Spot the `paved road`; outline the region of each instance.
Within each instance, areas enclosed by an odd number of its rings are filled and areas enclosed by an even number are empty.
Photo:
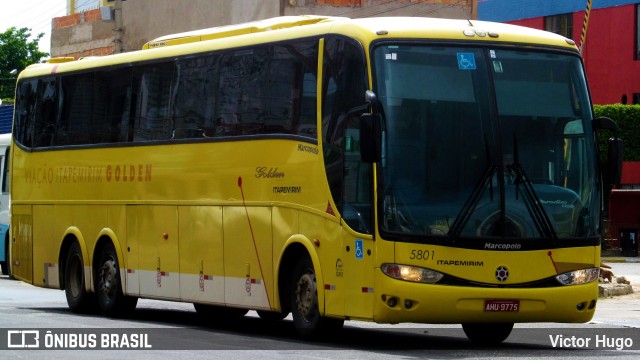
[[[368,359],[409,358],[541,358],[608,358],[615,356],[640,357],[640,311],[640,286],[634,294],[600,300],[594,320],[587,324],[518,324],[507,341],[499,347],[487,348],[478,347],[468,342],[459,325],[418,325],[412,324],[384,325],[352,321],[348,322],[340,337],[321,342],[302,342],[294,335],[290,319],[277,323],[267,323],[259,319],[254,312],[232,324],[206,324],[195,314],[192,305],[142,299],[132,319],[109,319],[95,315],[78,315],[68,312],[63,291],[38,288],[0,275],[0,345],[8,330],[17,328],[58,329],[65,328],[87,333],[124,331],[150,334],[154,349],[165,348],[169,350],[103,351],[36,351],[14,350],[0,352],[0,358],[59,358],[84,359],[90,356],[99,359],[109,358],[118,359],[134,356],[140,360],[193,358],[279,359],[285,357],[294,359],[323,358],[341,359],[354,358]],[[640,285],[640,263],[609,263],[617,276],[625,275],[635,285]],[[580,350],[580,341],[592,341],[587,345],[593,346],[598,337],[608,337],[613,341],[606,350],[598,349]],[[634,342],[631,350],[616,351],[617,346],[625,347],[625,341]],[[556,348],[561,345],[570,351],[561,351]],[[204,349],[186,351],[181,349]]]

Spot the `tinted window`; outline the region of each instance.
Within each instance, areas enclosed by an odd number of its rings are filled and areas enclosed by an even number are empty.
[[[175,86],[175,66],[174,62],[158,63],[139,67],[134,70],[134,81],[139,91],[137,94],[137,105],[134,111],[134,141],[164,140],[172,138],[173,128],[173,121],[171,111],[172,94]]]
[[[316,97],[318,40],[307,40],[289,44],[262,45],[240,50],[229,50],[162,60],[151,64],[137,64],[97,69],[80,73],[63,73],[54,78],[44,78],[22,81],[18,87],[18,114],[16,122],[16,140],[25,146],[41,147],[132,142],[271,134],[292,134],[316,138]]]

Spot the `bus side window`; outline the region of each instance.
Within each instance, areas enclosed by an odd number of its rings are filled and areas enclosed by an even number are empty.
[[[36,110],[37,99],[38,79],[22,80],[18,85],[17,90],[15,122],[15,138],[17,142],[27,147],[33,146],[33,134]]]
[[[216,87],[219,55],[215,54],[206,54],[206,55],[193,58],[179,59],[177,63],[178,77],[173,109],[174,127],[173,139],[195,138],[210,137],[215,135],[214,111],[216,97],[215,92]]]
[[[286,45],[267,45],[223,54],[220,62],[219,79],[215,96],[216,106],[216,133],[220,136],[271,134],[295,134],[316,138],[316,104],[317,62],[318,42],[306,40]]]
[[[108,143],[129,142],[131,134],[131,121],[130,121],[132,101],[132,72],[131,67],[119,68],[95,72],[94,102],[91,137],[91,143]]]
[[[33,147],[44,147],[53,145],[54,138],[56,130],[56,124],[58,116],[58,95],[57,82],[55,78],[45,79],[40,82],[38,90],[38,105],[35,116],[34,142]]]
[[[55,145],[63,145],[86,144],[90,143],[90,134],[94,129],[91,123],[94,101],[93,97],[94,77],[92,73],[77,75],[70,75],[61,77],[62,98],[60,114],[61,118],[56,125]]]
[[[175,81],[175,63],[171,61],[136,68],[134,72],[134,86],[138,85],[139,90],[136,102],[137,106],[134,117],[134,141],[143,141],[164,140],[172,138],[173,128],[173,124],[171,111],[172,95],[174,93]]]

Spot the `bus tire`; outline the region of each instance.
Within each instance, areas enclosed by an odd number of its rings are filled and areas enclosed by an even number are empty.
[[[65,263],[64,274],[64,282],[65,294],[69,309],[75,313],[84,313],[95,310],[95,298],[85,289],[85,278],[84,263],[81,249],[79,244],[74,241],[69,248]]]
[[[481,345],[495,345],[500,343],[507,339],[513,329],[514,323],[467,323],[462,325],[463,329],[468,339],[474,343]]]
[[[110,317],[117,317],[125,315],[135,310],[137,303],[137,297],[130,297],[123,294],[118,258],[113,244],[109,242],[102,248],[96,270],[96,290],[100,309],[103,314]]]
[[[297,262],[293,272],[291,298],[291,311],[295,328],[297,332],[302,338],[309,339],[321,338],[333,332],[342,328],[344,320],[325,317],[321,316],[318,306],[318,299],[317,286],[314,268],[310,258],[305,256]]]

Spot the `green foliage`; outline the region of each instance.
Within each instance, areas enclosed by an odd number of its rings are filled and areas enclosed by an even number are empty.
[[[640,138],[640,105],[628,105],[614,104],[612,105],[594,105],[594,111],[595,117],[607,117],[615,121],[619,128],[618,135],[623,141],[624,147],[624,161],[640,161],[640,142],[636,140]],[[599,136],[599,142],[601,145],[601,158],[606,159],[606,147],[602,145],[606,143],[606,139],[614,135],[603,130]]]
[[[30,40],[31,36],[31,29],[11,27],[4,32],[0,34],[0,98],[13,97],[15,86],[15,79],[18,73],[25,69],[28,65],[40,62],[50,54],[42,52],[38,49],[40,39],[45,35],[42,33],[38,34],[35,38]]]

